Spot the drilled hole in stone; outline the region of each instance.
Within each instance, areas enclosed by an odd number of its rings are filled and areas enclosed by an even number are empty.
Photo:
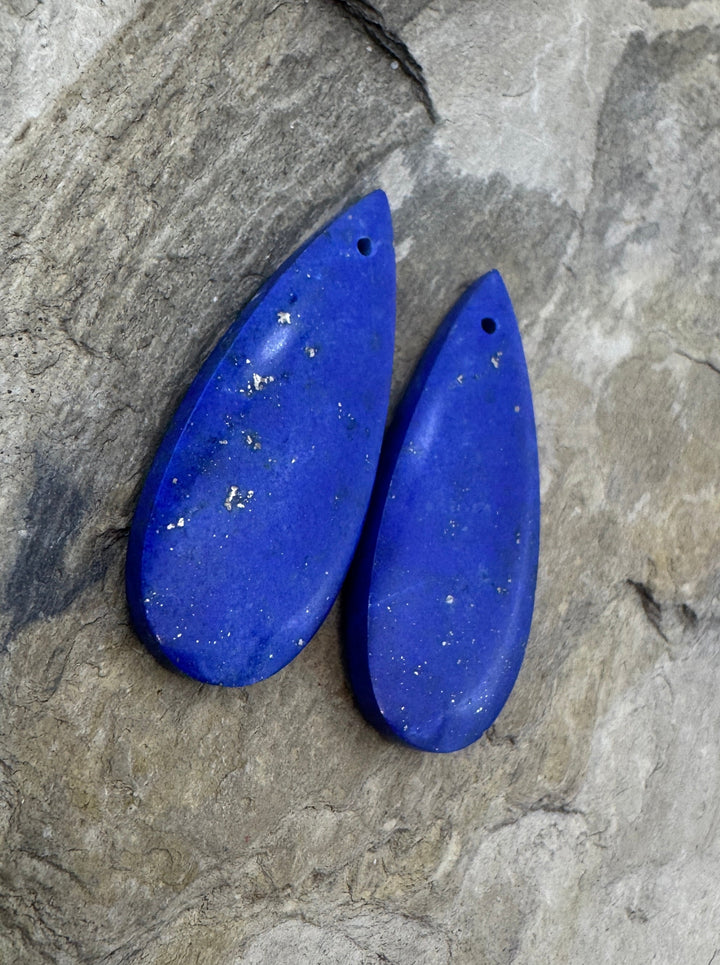
[[[372,243],[370,238],[366,237],[361,237],[357,242],[357,248],[361,255],[366,256],[370,255],[372,248]]]
[[[488,334],[493,334],[496,330],[496,323],[494,319],[486,317],[481,320],[481,325],[483,330]]]

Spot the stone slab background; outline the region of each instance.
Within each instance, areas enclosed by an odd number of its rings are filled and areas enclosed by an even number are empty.
[[[0,962],[127,965],[451,965],[720,962],[720,607],[720,444],[720,5],[714,0],[395,0],[372,5],[361,0],[76,0],[5,0],[0,8],[0,528]],[[466,284],[491,266],[501,269],[515,301],[534,389],[542,467],[543,529],[536,615],[526,660],[513,696],[490,733],[466,752],[426,756],[383,741],[359,717],[342,674],[337,608],[299,659],[271,680],[234,693],[168,674],[144,651],[128,626],[122,584],[127,528],[141,481],[169,417],[207,351],[258,285],[311,230],[378,184],[388,192],[395,218],[399,300],[395,398],[436,325]]]

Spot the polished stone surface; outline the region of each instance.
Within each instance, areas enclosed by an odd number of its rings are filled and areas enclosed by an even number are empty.
[[[385,441],[367,522],[352,568],[345,616],[348,662],[352,683],[363,712],[378,728],[421,750],[449,752],[468,746],[490,727],[506,702],[520,668],[530,630],[537,572],[540,517],[537,447],[531,393],[521,340],[508,292],[496,270],[481,277],[454,306],[422,357]]]
[[[203,365],[175,414],[148,474],[131,528],[126,569],[128,600],[135,628],[149,649],[188,675],[207,683],[242,686],[267,678],[289,663],[313,636],[334,601],[354,552],[373,486],[389,399],[395,324],[395,269],[390,211],[383,191],[375,191],[337,218],[279,268],[244,309]]]
[[[19,965],[256,965],[558,965],[562,963],[718,963],[720,924],[720,697],[719,289],[720,7],[712,0],[512,0],[376,0],[375,9],[407,52],[363,31],[361,2],[130,0],[13,0],[0,6],[0,306],[0,532],[0,867],[0,960]],[[391,201],[397,257],[397,331],[392,399],[397,399],[441,320],[471,282],[495,265],[511,291],[531,378],[541,467],[542,547],[532,630],[517,683],[496,722],[478,742],[455,754],[423,754],[382,738],[359,714],[343,671],[337,606],[298,658],[271,679],[246,688],[210,687],[160,667],[130,628],[123,583],[126,535],[149,462],[198,366],[242,306],[293,250],[343,207],[379,185]],[[417,94],[423,82],[434,106],[435,123]]]

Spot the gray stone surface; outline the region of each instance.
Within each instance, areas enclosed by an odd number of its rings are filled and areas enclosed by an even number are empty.
[[[129,965],[552,963],[707,963],[720,958],[720,698],[720,512],[718,420],[720,401],[720,8],[716,2],[412,0],[372,7],[357,0],[90,2],[11,0],[0,11],[1,436],[0,701],[0,962]],[[337,609],[298,660],[267,682],[233,693],[166,673],[147,655],[129,629],[122,584],[126,532],[136,495],[167,419],[206,352],[259,283],[315,226],[375,184],[387,189],[395,216],[399,295],[395,397],[429,336],[465,284],[493,265],[505,274],[520,319],[536,399],[544,512],[536,618],[518,686],[492,731],[472,748],[451,756],[425,756],[384,742],[358,716],[342,674]]]

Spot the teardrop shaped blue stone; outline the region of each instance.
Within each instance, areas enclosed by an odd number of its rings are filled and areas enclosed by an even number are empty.
[[[173,418],[145,481],[131,529],[126,568],[127,597],[134,626],[148,648],[184,673],[209,683],[237,686],[263,680],[287,664],[314,634],[336,597],[355,548],[372,489],[387,411],[392,364],[395,311],[395,272],[390,213],[385,195],[378,190],[345,212],[290,258],[253,298],[205,362]]]
[[[423,750],[448,752],[470,745],[492,724],[507,699],[520,669],[531,624],[538,558],[540,509],[537,447],[530,386],[518,327],[501,275],[493,271],[475,282],[451,311],[428,348],[401,403],[382,452],[376,487],[350,578],[345,613],[349,673],[361,710],[379,729]]]

